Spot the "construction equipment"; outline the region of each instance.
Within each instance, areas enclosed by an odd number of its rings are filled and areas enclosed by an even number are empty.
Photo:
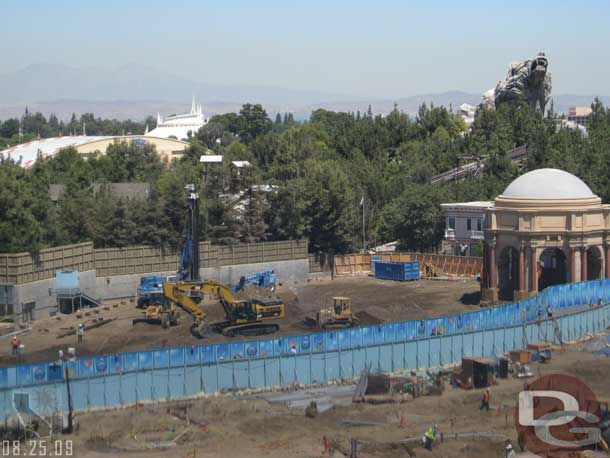
[[[179,312],[176,305],[167,300],[162,290],[160,291],[153,291],[148,294],[148,298],[146,304],[146,309],[144,313],[145,317],[134,319],[132,322],[134,325],[141,322],[156,324],[160,324],[164,329],[178,324],[179,318]]]
[[[429,278],[433,277],[437,277],[437,271],[435,265],[429,262],[425,262],[427,263],[424,263],[424,276]]]
[[[179,269],[175,276],[167,277],[155,275],[142,276],[137,292],[137,308],[146,308],[145,317],[133,320],[133,325],[139,322],[160,323],[164,328],[177,324],[179,315],[176,305],[164,295],[164,284],[169,283],[174,284],[178,281],[193,281],[200,280],[199,269],[200,258],[199,253],[199,194],[194,184],[189,184],[184,187],[187,192],[188,208],[187,229],[186,238],[181,252]]]
[[[234,294],[228,286],[214,280],[203,281],[180,282],[174,283],[168,282],[163,284],[163,293],[165,300],[174,306],[178,306],[189,313],[193,318],[192,333],[201,338],[206,336],[210,329],[229,337],[240,335],[260,335],[273,333],[279,331],[279,325],[275,323],[266,323],[266,321],[280,319],[285,317],[285,306],[280,300],[259,300],[255,299],[241,300]],[[215,294],[224,308],[226,320],[208,324],[206,320],[206,315],[199,306],[204,294]]]
[[[273,291],[275,288],[276,280],[276,276],[274,270],[266,270],[264,271],[258,272],[251,274],[246,275],[241,277],[238,285],[237,285],[230,289],[235,293],[239,292],[247,286],[257,286],[267,288],[269,288]]]
[[[332,328],[346,328],[355,326],[358,324],[358,320],[352,315],[352,303],[351,298],[338,296],[332,298],[333,302],[332,306],[320,309],[317,313],[315,317],[306,317],[305,321],[307,325],[325,329]]]
[[[196,281],[201,279],[199,272],[200,261],[199,246],[199,194],[195,184],[187,184],[185,188],[188,193],[188,215],[186,239],[182,249],[180,260],[180,267],[177,273],[177,281]]]
[[[138,308],[143,308],[149,306],[151,295],[154,294],[162,294],[162,286],[163,282],[176,282],[176,276],[145,275],[141,277],[140,284],[137,289],[136,302]]]

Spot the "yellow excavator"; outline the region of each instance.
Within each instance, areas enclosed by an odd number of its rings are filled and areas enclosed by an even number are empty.
[[[151,291],[144,317],[132,321],[134,324],[138,322],[160,323],[165,328],[178,323],[179,316],[178,307],[184,310],[193,317],[192,333],[199,337],[205,337],[209,332],[210,328],[226,336],[270,334],[279,330],[278,323],[267,323],[268,320],[285,318],[285,306],[281,301],[262,299],[241,300],[225,284],[212,280],[200,281],[199,262],[199,225],[198,221],[199,209],[199,194],[194,184],[190,184],[185,187],[188,197],[187,235],[180,259],[180,267],[175,281],[163,281],[162,289]],[[206,293],[217,296],[225,311],[226,320],[209,324],[206,321],[206,315],[199,306]]]
[[[266,321],[280,319],[285,317],[285,306],[280,300],[259,300],[255,299],[243,300],[238,298],[229,287],[220,282],[212,280],[203,281],[167,282],[163,284],[163,291],[167,312],[170,316],[176,307],[180,307],[192,316],[193,322],[191,329],[193,334],[199,337],[204,337],[209,334],[210,329],[229,337],[241,335],[260,335],[273,333],[279,331],[279,324]],[[226,320],[212,323],[206,323],[206,315],[199,305],[205,294],[211,294],[217,296],[224,309]]]

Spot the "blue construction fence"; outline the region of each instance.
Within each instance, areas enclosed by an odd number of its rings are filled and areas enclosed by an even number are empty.
[[[393,371],[433,367],[460,361],[463,356],[488,356],[523,347],[527,342],[554,340],[553,324],[548,320],[538,321],[539,313],[546,317],[546,309],[549,305],[557,312],[556,317],[564,339],[569,340],[607,328],[610,322],[610,279],[550,287],[535,297],[523,301],[463,314],[416,321],[389,323],[365,327],[270,339],[190,346],[78,358],[75,362],[61,364],[52,362],[0,368],[0,405],[6,416],[12,416],[23,404],[36,413],[43,410],[64,411],[67,405],[64,366],[70,373],[74,409],[78,410],[186,397],[225,390],[268,387],[296,383],[304,384],[356,377],[369,364],[374,370]],[[18,393],[19,403],[14,402]]]

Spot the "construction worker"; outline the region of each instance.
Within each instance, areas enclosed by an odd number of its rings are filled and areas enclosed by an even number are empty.
[[[551,304],[547,305],[547,310],[546,308],[547,313],[547,317],[548,319],[552,319],[553,317],[553,311],[551,305],[549,305]]]
[[[486,389],[482,396],[480,410],[482,410],[485,408],[488,412],[489,410],[489,404],[490,396],[489,389]]]
[[[11,338],[12,355],[14,356],[18,356],[19,354],[20,341],[19,340],[17,337],[18,336],[13,336],[12,340]]]
[[[436,425],[434,425],[429,428],[425,433],[424,438],[425,436],[425,448],[428,450],[432,450],[434,441],[435,440],[436,430]]]
[[[77,331],[78,341],[79,345],[81,343],[83,343],[84,335],[84,325],[81,323],[79,323]]]
[[[34,436],[35,426],[32,420],[29,420],[27,424],[26,425],[26,438],[29,434],[32,438]]]
[[[515,458],[516,456],[515,452],[512,446],[512,444],[508,443],[505,450],[505,458]]]
[[[542,312],[542,307],[540,306],[538,306],[537,313],[538,317],[538,321],[540,321],[542,320],[543,310]]]

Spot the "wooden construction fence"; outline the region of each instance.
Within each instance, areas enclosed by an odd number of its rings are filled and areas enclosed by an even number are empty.
[[[288,240],[290,241],[264,242],[249,244],[227,245],[210,245],[206,244],[206,247],[200,246],[202,263],[200,264],[203,268],[255,263],[269,262],[308,258],[308,242],[305,240]]]
[[[96,276],[101,277],[145,273],[176,271],[179,263],[179,254],[173,250],[164,250],[159,248],[143,246],[133,246],[135,247],[95,249],[95,264]]]
[[[482,258],[478,257],[469,257],[422,253],[412,253],[397,252],[393,253],[337,255],[334,258],[335,275],[345,275],[371,272],[372,260],[373,256],[384,262],[398,262],[419,261],[422,274],[424,273],[424,266],[429,263],[435,267],[438,275],[459,276],[464,276],[473,277],[482,271]]]
[[[118,248],[94,249],[91,242],[78,244],[41,250],[38,256],[34,257],[30,253],[0,254],[0,284],[21,284],[55,277],[57,271],[68,270],[76,270],[81,271],[96,270],[96,276],[100,277],[157,272],[177,271],[180,256],[176,251],[144,246]],[[308,259],[308,244],[306,240],[290,240],[275,242],[265,242],[230,246],[212,245],[208,242],[200,242],[201,268],[300,259]]]
[[[55,277],[55,273],[59,270],[72,270],[85,271],[93,269],[95,256],[92,242],[77,244],[41,250],[36,257],[28,253],[0,254],[0,283],[11,284],[21,284]]]

